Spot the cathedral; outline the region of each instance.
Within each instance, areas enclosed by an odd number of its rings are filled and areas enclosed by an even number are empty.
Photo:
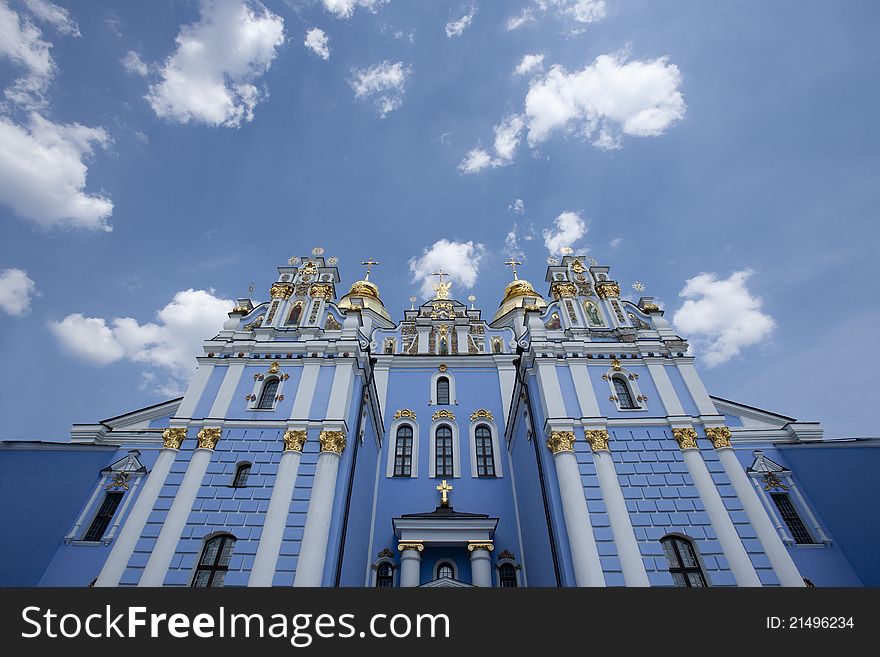
[[[609,268],[565,249],[562,258],[550,260],[541,286],[522,279],[513,259],[511,278],[491,315],[456,297],[454,283],[441,268],[436,274],[435,297],[393,318],[384,304],[371,259],[362,280],[343,286],[335,260],[318,248],[279,267],[261,299],[240,298],[220,331],[203,343],[196,372],[184,396],[89,424],[74,424],[68,442],[0,442],[0,485],[3,517],[0,586],[131,587],[532,587],[879,586],[877,522],[866,512],[876,495],[880,440],[825,438],[822,426],[709,394],[687,348],[652,297],[626,301]]]

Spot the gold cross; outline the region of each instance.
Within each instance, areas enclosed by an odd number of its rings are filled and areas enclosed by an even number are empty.
[[[522,262],[517,261],[513,258],[511,258],[503,264],[513,267],[512,268],[514,280],[518,280],[518,277],[516,269],[516,265],[522,265]]]
[[[445,283],[443,281],[443,276],[448,276],[449,274],[445,272],[444,273],[441,267],[438,272],[433,273],[434,276],[439,276],[439,284],[432,286],[437,294],[437,298],[442,299],[448,298],[451,285],[449,282]]]
[[[364,280],[368,282],[371,271],[371,267],[380,264],[379,262],[375,261],[371,258],[367,261],[362,262],[362,266],[363,265],[367,266],[367,271]]]
[[[439,484],[436,488],[441,494],[441,506],[445,507],[449,506],[448,492],[454,488],[450,485],[448,485],[446,480],[442,480],[441,486]]]

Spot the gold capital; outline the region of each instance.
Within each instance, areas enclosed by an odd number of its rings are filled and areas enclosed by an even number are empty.
[[[494,546],[492,541],[468,541],[468,551],[472,552],[476,550],[486,550],[490,552],[494,550]]]
[[[164,430],[162,435],[164,448],[179,449],[186,437],[187,429],[182,427],[172,427]]]
[[[706,428],[705,431],[707,436],[712,443],[715,449],[726,448],[731,447],[731,431],[725,426],[724,426]]]
[[[554,299],[567,298],[576,296],[577,290],[575,284],[568,282],[553,282],[551,286],[550,292]]]
[[[404,542],[399,542],[398,546],[398,550],[402,552],[406,550],[416,550],[419,552],[423,551],[424,547],[423,543],[420,541],[408,541]]]
[[[585,432],[587,440],[591,447],[592,451],[610,451],[609,444],[609,435],[607,430],[586,430]]]
[[[309,295],[314,298],[332,299],[333,294],[333,289],[331,285],[327,284],[313,284],[309,290]]]
[[[692,428],[686,427],[688,428],[672,428],[673,435],[682,450],[687,449],[696,449],[697,445],[696,441],[697,437],[696,431]]]
[[[198,448],[211,449],[211,450],[215,449],[217,443],[221,436],[221,428],[210,428],[204,427],[197,433],[198,444]]]
[[[288,299],[292,296],[294,289],[293,285],[286,283],[274,283],[270,289],[270,297],[273,299]]]
[[[547,446],[551,451],[554,454],[564,451],[574,451],[575,436],[573,432],[569,431],[554,431],[551,434],[547,442]]]
[[[332,452],[341,455],[346,446],[346,439],[343,431],[322,431],[319,436],[320,446],[320,452]]]
[[[596,283],[596,293],[601,299],[616,298],[620,298],[620,289],[618,283],[611,281],[601,281]]]
[[[307,439],[307,431],[303,430],[287,430],[283,436],[284,444],[284,451],[293,451],[302,452],[305,443]]]

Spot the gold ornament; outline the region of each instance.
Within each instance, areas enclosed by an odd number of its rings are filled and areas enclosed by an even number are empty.
[[[436,420],[444,418],[448,419],[455,420],[455,415],[450,410],[446,409],[442,409],[435,412],[432,417],[432,420]]]
[[[561,298],[572,297],[576,296],[577,292],[576,286],[572,283],[568,282],[555,282],[551,284],[550,292],[553,298],[557,300]]]
[[[287,430],[283,436],[284,444],[284,451],[293,451],[302,452],[305,443],[307,439],[307,431],[303,430]]]
[[[673,435],[682,450],[687,449],[693,449],[697,448],[697,442],[696,444],[697,436],[696,431],[692,428],[686,427],[688,428],[672,428]]]
[[[268,370],[270,374],[277,374],[280,368],[279,363],[273,361],[270,365],[269,370]]]
[[[609,435],[607,430],[586,430],[585,432],[586,438],[591,447],[592,451],[610,451],[609,444]]]
[[[320,446],[320,452],[332,452],[341,455],[346,446],[346,441],[344,432],[340,431],[322,431],[319,436]]]
[[[601,281],[596,284],[596,293],[601,299],[616,298],[620,297],[620,289],[618,284],[612,281]]]
[[[494,550],[494,546],[492,541],[468,541],[468,551],[472,552],[476,550],[485,550],[490,552]]]
[[[476,420],[480,418],[485,418],[489,420],[494,420],[493,414],[489,411],[485,409],[477,409],[471,416],[472,421]]]
[[[646,303],[641,306],[642,312],[648,313],[659,312],[660,308],[657,304],[653,303]]]
[[[186,437],[187,429],[182,427],[172,427],[164,430],[162,435],[163,441],[163,448],[179,449]]]
[[[410,409],[401,409],[396,411],[392,419],[395,420],[405,417],[405,418],[416,419],[416,415],[414,411]]]
[[[333,295],[333,290],[332,285],[326,284],[313,284],[309,290],[309,295],[315,298],[331,299]]]
[[[197,433],[198,444],[198,448],[209,449],[214,450],[221,436],[221,428],[210,428],[204,427]]]
[[[731,431],[725,426],[718,427],[710,427],[705,429],[707,437],[712,443],[715,449],[726,448],[731,447]]]
[[[436,486],[436,490],[441,493],[441,507],[449,507],[449,502],[448,493],[454,488],[450,485],[446,483],[448,482],[444,479],[441,483],[441,485]]]
[[[289,299],[292,295],[294,291],[293,285],[286,283],[274,283],[270,289],[270,297],[273,299]]]
[[[547,442],[547,446],[551,451],[554,454],[564,451],[574,451],[575,435],[572,431],[554,431],[551,434]]]
[[[423,551],[424,547],[421,541],[408,541],[406,542],[400,542],[398,545],[398,549],[401,553],[406,550],[416,550],[419,552]]]

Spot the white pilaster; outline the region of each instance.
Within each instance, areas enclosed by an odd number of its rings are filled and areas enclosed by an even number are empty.
[[[552,419],[567,417],[555,362],[544,359],[540,359],[536,361],[537,373],[541,395],[541,400],[546,414],[545,418]]]
[[[696,443],[696,432],[691,428],[675,428],[673,432],[679,444],[686,465],[718,539],[723,553],[729,565],[738,586],[760,587],[761,582],[719,494]]]
[[[579,362],[573,359],[569,359],[569,367],[581,411],[581,416],[587,418],[593,418],[601,416],[596,395],[589,374],[587,365],[583,362]]]
[[[571,555],[574,568],[576,585],[580,587],[592,586],[599,587],[606,586],[582,485],[575,455],[573,451],[574,433],[569,431],[553,431],[547,445],[553,452]]]
[[[606,430],[587,430],[586,435],[593,451],[593,456],[602,495],[607,511],[614,541],[621,564],[625,585],[629,587],[648,587],[650,584],[638,544],[634,532],[609,447],[609,437]]]
[[[165,577],[202,482],[213,453],[213,449],[219,439],[220,429],[211,429],[203,428],[199,433],[199,445],[194,452],[150,556],[138,583],[138,587],[155,587],[162,586]]]
[[[688,390],[696,405],[700,415],[716,415],[718,412],[691,360],[685,361],[677,359],[676,364]]]
[[[400,587],[418,587],[420,583],[421,552],[424,547],[419,543],[400,543],[399,548],[401,556]]]
[[[321,585],[328,543],[339,463],[345,444],[344,432],[339,431],[321,431],[321,451],[317,464],[294,581],[294,587],[316,587]]]
[[[321,361],[317,359],[310,359],[305,362],[296,393],[296,397],[291,412],[290,419],[308,420],[316,385],[320,371],[321,365]]]
[[[505,427],[512,403],[512,399],[516,376],[516,369],[509,361],[503,362],[501,356],[496,356],[495,359],[497,372],[498,372],[503,414]]]
[[[178,452],[177,448],[166,447],[160,450],[158,457],[115,542],[95,584],[96,587],[114,587],[118,585],[154,505]]]
[[[248,587],[267,587],[272,586],[283,537],[302,454],[302,450],[307,436],[305,429],[286,431],[284,438],[284,451],[280,461],[255,558],[248,583]]]
[[[480,587],[492,587],[491,560],[490,552],[492,548],[492,543],[469,543],[472,585]]]
[[[203,392],[214,369],[214,365],[210,363],[200,363],[193,378],[189,384],[182,400],[175,414],[175,418],[182,418],[187,419],[191,418],[195,408],[202,395]]]
[[[680,402],[662,361],[652,360],[646,358],[645,361],[663,404],[669,416],[681,416],[686,414]]]
[[[209,412],[208,418],[225,418],[233,397],[245,368],[245,363],[234,363],[229,366]]]
[[[326,413],[324,417],[328,420],[343,420],[348,416],[353,388],[353,376],[355,364],[353,360],[343,359],[337,359],[331,388],[331,392]]]

